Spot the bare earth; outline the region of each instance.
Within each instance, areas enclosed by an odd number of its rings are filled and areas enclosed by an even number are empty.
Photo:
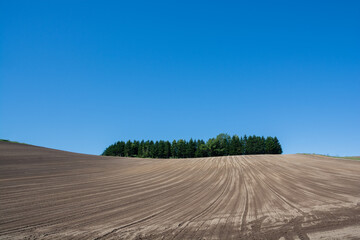
[[[0,239],[271,239],[277,240],[312,239],[360,239],[360,161],[355,161],[308,155],[266,155],[236,156],[196,159],[135,159],[97,156],[78,154],[20,144],[0,142]]]

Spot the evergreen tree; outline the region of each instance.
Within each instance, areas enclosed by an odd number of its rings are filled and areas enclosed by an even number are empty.
[[[265,147],[266,149],[265,143],[265,139],[262,135],[260,142],[261,140],[261,154],[265,154]]]
[[[244,155],[245,153],[245,142],[243,137],[240,138],[239,150],[238,151],[239,155]]]
[[[129,140],[128,140],[125,145],[124,150],[124,156],[128,157],[131,156],[132,156],[132,142]]]
[[[275,151],[275,143],[273,138],[269,136],[269,137],[266,138],[265,143],[265,153],[268,154],[273,154]]]
[[[153,146],[153,158],[158,158],[159,156],[159,141],[156,141]]]
[[[267,137],[265,141],[265,153],[268,154],[281,154],[282,152],[282,148],[277,138],[278,137],[271,138],[273,137]]]
[[[164,157],[166,158],[170,158],[171,156],[171,143],[168,141],[165,142],[165,146]]]
[[[148,154],[150,158],[155,158],[155,146],[153,145],[155,145],[153,141],[151,140],[149,143],[149,154]]]
[[[191,138],[188,143],[187,145],[186,152],[186,157],[191,158],[195,157],[196,148],[196,144],[193,140],[192,138]]]
[[[146,158],[152,157],[150,155],[150,142],[148,139],[144,144],[144,149],[143,156]]]
[[[255,136],[255,135],[251,137],[252,150],[252,154],[263,154],[265,151],[265,139],[263,137]]]
[[[181,158],[185,158],[186,156],[186,145],[187,145],[185,141],[181,139],[179,141],[178,139],[177,145],[176,143],[178,150],[178,157]]]
[[[234,135],[231,140],[230,148],[229,153],[229,155],[241,155],[242,153],[240,138],[236,135]]]
[[[165,158],[166,156],[165,150],[166,151],[165,147],[166,149],[165,142],[162,140],[159,141],[158,150],[158,157],[161,158]]]
[[[248,136],[250,137],[247,137],[245,148],[245,153],[246,155],[250,154],[254,154],[254,143],[253,136]]]
[[[113,144],[111,145],[105,149],[103,153],[102,154],[102,155],[107,156],[117,156],[116,153],[116,144]]]
[[[243,155],[248,154],[247,151],[247,137],[248,136],[244,135],[243,140],[243,147],[242,145],[243,149],[243,154],[245,154]]]
[[[282,154],[283,150],[282,152],[282,148],[279,141],[276,136],[274,137],[275,147],[276,145],[275,152],[273,153],[278,154]]]
[[[140,155],[138,153],[139,147],[139,143],[140,145],[139,141],[137,141],[135,140],[132,144],[132,149],[131,151],[132,155],[130,156],[136,156]]]
[[[178,156],[177,141],[175,140],[173,140],[171,147],[171,155],[173,158],[177,158],[180,156]]]
[[[139,144],[138,152],[137,156],[141,158],[144,157],[144,147],[145,143],[143,139]]]
[[[115,148],[116,147],[115,157],[116,156],[125,156],[124,153],[125,142],[123,141],[120,142],[119,140],[116,144]]]

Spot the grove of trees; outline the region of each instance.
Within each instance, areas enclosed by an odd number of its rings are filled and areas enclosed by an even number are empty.
[[[268,137],[266,138],[253,135],[254,136],[248,136],[240,137],[236,135],[231,136],[227,134],[222,133],[215,138],[211,138],[207,141],[201,140],[195,140],[191,139],[188,141],[182,139],[178,140],[173,140],[172,142],[160,140],[161,141],[136,141],[119,141],[106,148],[102,155],[109,156],[135,157],[148,158],[183,158],[206,157],[218,156],[237,155],[260,154],[282,154],[282,149],[277,137]]]

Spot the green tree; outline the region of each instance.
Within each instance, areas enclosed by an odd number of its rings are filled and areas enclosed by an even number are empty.
[[[246,142],[245,150],[245,154],[255,154],[256,150],[256,139],[254,139],[254,136],[248,136]]]
[[[130,156],[136,156],[140,155],[138,154],[140,142],[135,140],[132,144],[131,147],[131,153],[132,155]]]
[[[276,138],[278,137],[267,137],[265,141],[265,153],[268,154],[282,154],[282,148],[278,139]]]
[[[178,158],[179,156],[178,154],[177,141],[175,140],[174,139],[171,145],[171,156],[174,158]]]
[[[150,142],[148,139],[144,144],[143,156],[146,158],[152,157],[150,155]]]
[[[149,143],[149,154],[148,154],[150,158],[154,158],[155,156],[155,145],[153,141],[151,140]]]
[[[144,147],[145,143],[143,139],[139,144],[138,153],[138,155],[137,156],[142,158],[143,156],[144,158]]]
[[[125,156],[124,151],[125,146],[125,142],[123,141],[119,141],[118,143],[117,141],[116,148],[116,152],[115,156]]]
[[[191,138],[188,143],[186,149],[186,157],[191,158],[195,157],[196,148],[196,144],[192,138]]]
[[[229,155],[241,155],[242,153],[240,138],[236,135],[233,135],[233,136],[231,140],[230,146]]]
[[[215,151],[217,156],[221,156],[228,155],[230,151],[230,149],[231,137],[227,134],[222,133],[218,135],[215,140],[216,144],[216,148]]]
[[[153,158],[159,158],[159,141],[156,141],[153,146]]]
[[[166,146],[165,141],[161,140],[160,139],[158,146],[158,157],[161,158],[166,158]]]
[[[129,140],[128,140],[125,145],[124,150],[124,156],[128,157],[131,156],[132,156],[132,142]]]
[[[274,139],[272,137],[268,136],[265,140],[265,154],[273,154],[274,150],[275,152],[275,148]]]
[[[164,157],[166,158],[170,158],[171,156],[171,143],[168,141],[165,142],[165,146]]]
[[[178,157],[181,158],[185,158],[186,156],[186,145],[187,145],[185,141],[186,140],[181,139],[179,141],[178,139],[176,146],[177,144],[178,152]]]
[[[274,138],[275,146],[276,146],[275,150],[275,154],[282,154],[283,151],[282,150],[281,144],[280,143],[276,136]]]
[[[209,150],[207,146],[203,140],[198,140],[197,143],[197,147],[195,153],[195,157],[208,157],[209,155]]]

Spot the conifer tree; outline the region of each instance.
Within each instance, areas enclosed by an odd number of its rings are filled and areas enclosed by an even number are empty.
[[[139,144],[138,152],[137,156],[140,157],[144,157],[144,140],[142,140]]]
[[[151,140],[149,143],[149,156],[150,158],[154,158],[155,156],[155,146],[153,145],[155,145],[153,141]]]
[[[191,158],[195,157],[196,148],[196,144],[192,138],[191,138],[188,143],[187,145],[186,152],[186,157]]]
[[[175,141],[174,139],[171,145],[171,156],[174,158],[178,158],[178,154],[177,143],[176,139]]]
[[[132,147],[132,142],[129,140],[128,140],[125,145],[124,150],[124,156],[128,157],[132,155],[132,151],[131,153]]]
[[[171,156],[171,143],[168,141],[166,141],[165,144],[165,148],[164,157],[166,158],[170,158]]]
[[[159,141],[155,141],[154,145],[153,146],[153,158],[158,158],[159,156]]]
[[[272,137],[268,136],[265,141],[265,153],[268,154],[273,154],[275,151],[275,146],[274,139]]]
[[[139,147],[139,143],[140,145],[139,141],[134,140],[133,144],[132,142],[132,148],[131,153],[132,155],[130,156],[136,156],[140,155],[138,153]]]
[[[242,145],[243,149],[243,154],[245,154],[243,155],[248,154],[247,151],[247,137],[248,136],[244,135],[243,140],[243,147]]]
[[[233,136],[231,140],[230,149],[229,154],[232,155],[239,155],[243,154],[241,152],[241,143],[239,137],[237,135],[233,135]]]
[[[186,142],[184,140],[180,139],[179,141],[178,139],[177,145],[176,143],[178,150],[178,157],[181,158],[185,158],[186,156]]]
[[[273,153],[278,154],[282,154],[283,150],[282,152],[282,148],[279,141],[275,135],[274,140],[274,142],[276,147],[275,148],[275,152]]]

